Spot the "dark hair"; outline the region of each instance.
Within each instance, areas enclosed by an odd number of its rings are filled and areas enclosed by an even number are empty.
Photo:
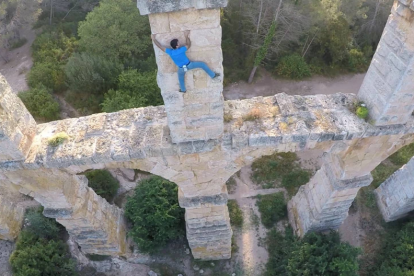
[[[176,49],[178,43],[178,39],[174,39],[172,40],[171,40],[170,44],[173,49]]]

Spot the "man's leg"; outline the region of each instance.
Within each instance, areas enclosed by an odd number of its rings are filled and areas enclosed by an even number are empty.
[[[216,77],[216,73],[215,73],[203,62],[193,61],[188,65],[188,69],[193,69],[200,68],[202,69],[212,78]]]
[[[179,68],[178,71],[178,76],[180,88],[180,92],[186,92],[185,81],[185,73],[186,73],[183,68]]]

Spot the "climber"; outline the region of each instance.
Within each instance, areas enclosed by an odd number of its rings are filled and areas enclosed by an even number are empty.
[[[177,66],[179,67],[178,72],[178,76],[180,87],[180,92],[185,93],[186,91],[185,82],[184,78],[185,74],[188,70],[199,68],[203,69],[212,79],[216,79],[221,75],[213,72],[204,62],[192,61],[189,60],[186,55],[186,51],[190,49],[191,45],[191,42],[188,36],[190,31],[186,31],[184,32],[186,39],[186,45],[180,47],[178,39],[171,40],[170,44],[172,49],[164,47],[157,41],[154,34],[151,37],[156,46],[168,54]]]

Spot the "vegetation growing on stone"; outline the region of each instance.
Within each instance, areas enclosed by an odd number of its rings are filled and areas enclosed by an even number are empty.
[[[73,276],[77,275],[75,268],[75,263],[70,257],[67,246],[63,241],[59,239],[59,234],[60,228],[54,220],[45,217],[40,214],[41,210],[29,212],[26,217],[28,226],[22,230],[17,240],[15,249],[10,258],[10,262],[15,276],[53,276],[57,275],[66,276]]]
[[[368,116],[368,112],[369,114],[368,108],[364,106],[361,106],[357,107],[356,111],[356,115],[360,118],[362,119],[366,119]]]
[[[164,179],[160,177],[155,176],[148,179],[142,180],[136,188],[133,196],[129,197],[125,207],[125,214],[132,224],[132,228],[128,233],[138,245],[140,250],[144,252],[152,252],[164,245],[168,242],[184,235],[184,210],[178,205],[178,188],[176,184]]]
[[[236,200],[229,200],[227,205],[229,210],[230,222],[232,225],[239,228],[240,227],[243,225],[243,213],[238,204]]]
[[[88,179],[88,186],[94,190],[98,195],[104,198],[109,202],[111,202],[116,194],[119,187],[119,181],[113,177],[109,171],[105,170],[94,170],[85,173],[85,175]]]
[[[341,242],[338,232],[330,232],[329,234],[315,233],[309,233],[301,240],[293,234],[291,228],[287,228],[284,235],[274,229],[269,232],[266,241],[266,245],[269,252],[269,260],[266,266],[265,276],[275,276],[284,275],[289,276],[298,275],[323,275],[336,276],[340,275],[349,276],[358,276],[358,260],[357,258],[360,253],[359,249],[351,246],[347,243]]]
[[[56,147],[62,144],[67,140],[69,139],[69,136],[64,132],[59,132],[48,139],[48,144],[53,147]]]
[[[258,195],[256,204],[258,207],[260,214],[261,220],[263,224],[266,228],[270,228],[276,224],[280,220],[287,216],[287,212],[285,199],[283,193],[279,192],[274,194],[264,195]]]

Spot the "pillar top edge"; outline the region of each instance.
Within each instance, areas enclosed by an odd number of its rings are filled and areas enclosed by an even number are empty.
[[[228,0],[137,0],[137,6],[139,10],[141,15],[145,15],[157,13],[163,13],[179,11],[192,8],[199,9],[205,9],[222,8],[227,6]]]

